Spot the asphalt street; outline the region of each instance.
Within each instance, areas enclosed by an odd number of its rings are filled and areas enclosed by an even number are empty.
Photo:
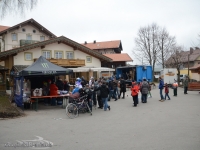
[[[172,88],[169,94],[172,100],[167,100],[164,102],[157,101],[160,99],[159,94],[159,89],[157,88],[151,91],[153,97],[148,99],[147,103],[139,103],[138,107],[133,107],[132,105],[133,101],[129,91],[126,92],[126,98],[115,101],[113,98],[109,104],[111,107],[111,111],[104,111],[100,109],[93,110],[93,114],[91,117],[89,113],[81,114],[76,119],[69,119],[65,112],[66,111],[59,106],[40,106],[38,112],[31,110],[25,110],[26,116],[13,119],[0,120],[0,150],[10,150],[17,149],[21,150],[32,149],[72,150],[152,150],[200,150],[200,94],[196,91],[189,91],[187,95],[183,95],[183,88],[178,88],[178,96],[176,97],[172,96]]]

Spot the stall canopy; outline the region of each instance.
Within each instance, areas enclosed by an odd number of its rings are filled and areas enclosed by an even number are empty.
[[[19,72],[19,75],[22,76],[30,76],[47,75],[68,75],[73,73],[73,70],[61,67],[54,64],[45,59],[43,56],[40,56],[32,65],[26,68]]]

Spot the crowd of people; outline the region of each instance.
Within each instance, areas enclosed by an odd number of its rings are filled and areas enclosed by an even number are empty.
[[[126,88],[127,88],[126,82],[123,77],[118,80],[117,81],[115,77],[106,78],[102,77],[98,79],[91,77],[89,81],[86,81],[83,76],[81,78],[77,78],[75,82],[75,86],[71,93],[70,90],[70,85],[68,81],[66,79],[63,83],[62,79],[58,78],[55,82],[50,80],[46,83],[44,83],[43,90],[43,95],[58,95],[57,91],[68,91],[70,95],[69,96],[69,101],[73,99],[76,99],[82,96],[82,94],[81,96],[82,91],[87,91],[87,97],[88,105],[92,111],[92,107],[97,107],[97,103],[99,109],[104,109],[104,111],[111,110],[111,106],[107,103],[113,99],[116,101],[121,98],[125,99]],[[141,102],[143,103],[147,103],[147,99],[148,97],[152,97],[151,92],[151,86],[149,82],[148,82],[144,77],[142,82],[137,82],[133,80],[132,79],[131,88],[131,94],[133,101],[133,107],[137,107],[139,95],[141,95]],[[160,92],[160,100],[158,101],[164,102],[168,97],[168,100],[172,100],[171,99],[169,95],[169,88],[167,83],[164,84],[163,78],[159,77],[159,85],[158,85]],[[173,89],[173,96],[177,96],[177,92],[178,86],[176,79],[172,85]],[[183,82],[184,90],[184,94],[187,94],[188,81],[187,77]],[[50,104],[52,105],[56,105],[56,99],[52,97]],[[47,99],[46,98],[45,104],[49,104],[49,100]],[[163,88],[164,90],[165,95],[163,97]],[[59,101],[59,98],[57,98],[57,101]]]

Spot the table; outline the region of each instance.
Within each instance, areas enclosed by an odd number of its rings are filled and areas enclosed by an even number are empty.
[[[35,111],[39,110],[38,109],[38,99],[51,98],[55,98],[62,97],[63,99],[63,103],[62,107],[65,108],[68,102],[68,100],[69,94],[63,94],[65,95],[60,95],[46,96],[33,96],[29,97],[32,99],[36,99],[36,104]]]

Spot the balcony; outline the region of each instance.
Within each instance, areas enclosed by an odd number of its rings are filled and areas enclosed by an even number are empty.
[[[85,60],[83,59],[55,59],[51,58],[53,59],[47,59],[47,60],[56,65],[64,67],[78,67],[85,66]],[[34,59],[35,62],[37,59]]]
[[[40,42],[41,41],[29,40],[20,40],[20,46],[23,46],[36,43]]]

